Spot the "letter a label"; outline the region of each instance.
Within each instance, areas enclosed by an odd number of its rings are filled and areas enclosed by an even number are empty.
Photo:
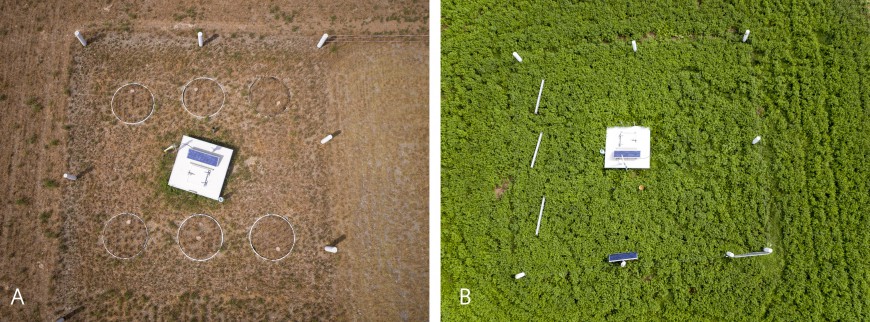
[[[20,305],[24,305],[24,301],[20,291],[17,287],[14,294],[10,305],[14,305],[16,301],[20,301]]]

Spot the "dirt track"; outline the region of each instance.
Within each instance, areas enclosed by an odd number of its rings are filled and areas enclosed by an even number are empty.
[[[50,320],[75,309],[72,319],[231,319],[421,320],[426,318],[428,273],[427,255],[427,44],[422,37],[363,37],[359,35],[426,33],[426,5],[372,1],[302,5],[273,5],[201,4],[190,7],[159,3],[39,4],[4,3],[0,9],[0,55],[6,59],[0,70],[0,104],[5,110],[0,136],[0,196],[0,296],[20,287],[27,302],[25,306],[3,306],[0,314],[15,320]],[[237,147],[232,174],[226,186],[227,202],[219,205],[160,187],[174,156],[163,156],[162,149],[180,139],[180,134],[192,134]],[[188,215],[199,212],[212,214],[226,231],[226,241],[217,257],[203,264],[184,259],[174,239],[177,226]],[[279,213],[291,220],[299,237],[291,255],[277,264],[256,258],[247,243],[247,228],[264,213]],[[123,211],[140,214],[150,231],[147,249],[133,260],[116,260],[106,253],[99,236],[108,218]],[[225,108],[212,119],[198,120],[185,113],[180,104],[180,87],[198,75],[217,78],[228,91]],[[157,109],[143,125],[131,126],[115,121],[109,105],[112,93],[123,83],[140,81],[154,93]],[[268,106],[269,117],[257,113],[252,101],[270,102],[284,96],[277,94],[249,99],[248,86],[259,76],[274,76],[287,86],[291,95],[285,109]],[[117,234],[116,239],[127,241],[119,249],[132,254],[141,231]],[[339,37],[318,52],[313,45],[324,30]],[[204,49],[196,49],[195,30],[201,28],[211,39]],[[71,35],[80,28],[92,43],[84,49]],[[128,106],[143,106],[141,91],[128,95]],[[324,253],[322,247],[340,239],[338,255]],[[82,174],[73,184],[59,178],[64,171]],[[319,146],[320,137],[341,130],[330,144]]]

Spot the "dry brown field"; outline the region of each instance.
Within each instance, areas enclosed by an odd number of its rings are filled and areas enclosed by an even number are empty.
[[[70,320],[427,320],[428,270],[428,69],[428,3],[417,1],[336,1],[313,4],[293,1],[244,4],[233,2],[138,2],[50,3],[6,2],[0,4],[0,106],[5,114],[0,120],[0,281],[0,316],[14,320],[53,320],[64,315]],[[184,134],[235,149],[221,203],[166,186],[176,153],[162,150],[178,142]],[[26,305],[7,305],[15,289],[21,289]],[[314,47],[323,32],[335,35],[322,49]],[[78,28],[90,42],[83,48],[71,33]],[[196,31],[205,33],[205,47],[196,45]],[[66,172],[80,175],[74,183],[60,178]],[[340,249],[336,255],[325,252],[322,247],[334,244]],[[318,141],[331,132],[336,138],[323,146]]]

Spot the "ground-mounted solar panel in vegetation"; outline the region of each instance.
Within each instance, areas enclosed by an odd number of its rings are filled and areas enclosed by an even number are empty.
[[[614,158],[640,158],[641,151],[633,150],[635,151],[623,150],[616,150],[618,151],[614,151]]]
[[[612,254],[608,256],[608,262],[618,262],[638,259],[638,255],[637,252],[626,252],[624,253],[620,253]]]

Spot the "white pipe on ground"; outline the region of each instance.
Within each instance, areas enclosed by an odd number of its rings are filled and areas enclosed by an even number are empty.
[[[76,30],[74,33],[75,36],[79,41],[81,43],[83,47],[87,45],[87,41],[85,39],[81,34],[80,31]]]

